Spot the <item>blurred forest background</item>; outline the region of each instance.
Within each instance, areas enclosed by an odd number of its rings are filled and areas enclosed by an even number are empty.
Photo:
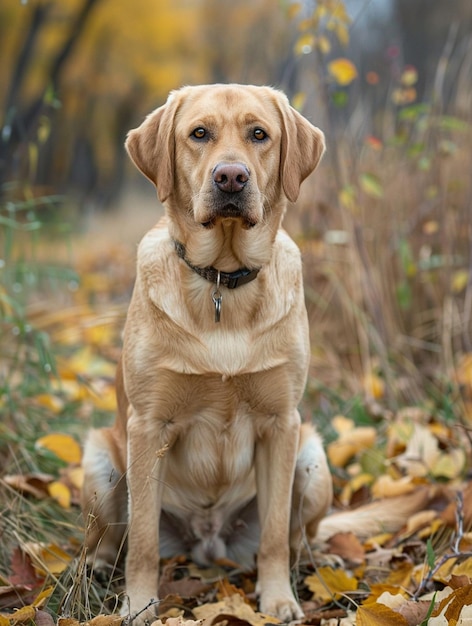
[[[234,82],[269,84],[285,90],[295,107],[326,132],[328,151],[320,170],[306,183],[300,202],[287,213],[286,225],[303,250],[313,345],[313,376],[309,387],[317,404],[328,399],[331,393],[360,393],[374,401],[381,399],[389,406],[433,398],[472,420],[472,341],[470,333],[472,301],[471,234],[472,3],[468,0],[312,0],[301,2],[262,0],[3,0],[0,6],[0,174],[4,299],[10,308],[26,282],[38,289],[38,258],[47,257],[54,276],[80,256],[71,240],[89,232],[87,255],[92,255],[92,237],[100,232],[95,249],[104,253],[106,241],[136,240],[153,222],[140,207],[154,206],[154,192],[129,164],[122,146],[127,132],[165,99],[169,91],[184,84]],[[116,273],[119,259],[106,258],[98,270],[109,277]],[[92,301],[101,301],[105,289],[117,290],[104,278],[102,295],[94,293]],[[55,244],[42,246],[37,242],[56,233]],[[82,270],[82,285],[87,284],[87,273]],[[119,255],[125,257],[124,241]]]

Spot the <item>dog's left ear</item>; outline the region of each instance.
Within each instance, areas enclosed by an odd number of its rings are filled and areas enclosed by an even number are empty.
[[[281,107],[283,122],[281,148],[281,175],[282,185],[286,196],[291,202],[295,202],[298,197],[301,183],[317,166],[325,150],[325,143],[323,131],[314,126],[287,103]]]
[[[175,113],[177,108],[176,98],[172,93],[167,102],[150,114],[140,126],[128,133],[125,146],[130,157],[136,166],[156,187],[160,201],[164,202],[170,194],[174,185],[174,165],[175,155],[173,129]]]

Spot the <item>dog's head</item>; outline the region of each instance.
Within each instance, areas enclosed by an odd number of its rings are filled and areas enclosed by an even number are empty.
[[[209,231],[217,226],[243,236],[243,231],[257,231],[264,228],[274,236],[280,224],[287,198],[292,202],[297,199],[301,183],[316,167],[324,151],[324,137],[322,132],[311,124],[289,105],[287,98],[280,92],[268,87],[229,85],[209,86],[187,87],[171,93],[166,103],[149,115],[140,127],[130,132],[126,142],[128,153],[136,165],[156,186],[160,200],[165,203],[172,220],[180,224],[178,236],[185,238],[187,232]]]

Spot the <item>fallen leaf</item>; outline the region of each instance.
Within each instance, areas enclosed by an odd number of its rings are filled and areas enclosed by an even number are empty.
[[[45,576],[48,574],[52,574],[56,575],[62,573],[68,566],[72,559],[70,555],[68,554],[57,545],[31,542],[24,543],[23,548],[30,556],[36,571],[41,575]]]
[[[9,582],[14,585],[28,585],[32,587],[36,585],[44,579],[42,577],[38,578],[36,571],[32,564],[30,556],[23,551],[22,551],[20,547],[16,547],[12,553],[10,564],[10,569],[11,573],[9,577]]]
[[[34,620],[36,614],[36,610],[33,606],[25,606],[15,611],[10,617],[10,622],[11,626],[15,626],[18,624],[26,624]]]
[[[412,492],[417,488],[411,476],[406,476],[396,480],[387,474],[384,474],[378,478],[372,487],[372,494],[375,498],[379,499],[405,495]]]
[[[407,600],[403,605],[399,607],[398,612],[401,615],[406,619],[409,626],[416,626],[422,623],[425,618],[426,618],[431,607],[431,601],[422,601],[424,600],[417,601]]]
[[[316,573],[305,578],[305,583],[312,593],[314,598],[323,601],[329,601],[334,598],[338,598],[347,592],[356,590],[358,586],[357,579],[349,575],[343,570],[339,568],[336,569],[328,566],[317,568]]]
[[[441,454],[439,448],[438,440],[436,438],[427,427],[420,424],[414,424],[413,433],[407,445],[405,452],[394,459],[397,465],[404,469],[411,476],[415,476],[422,477],[427,476],[438,461]]]
[[[390,608],[382,604],[370,604],[368,605],[359,607],[356,613],[356,626],[409,626],[407,620],[397,612]]]
[[[61,507],[65,509],[69,509],[71,505],[71,494],[69,488],[64,484],[58,481],[54,481],[48,485],[48,490],[51,497],[58,502]]]
[[[202,620],[195,620],[187,619],[181,615],[176,617],[170,617],[163,623],[161,619],[156,620],[151,623],[151,626],[199,626],[202,624]]]
[[[87,626],[118,626],[122,623],[124,618],[119,615],[107,615],[101,614],[96,616],[87,622]]]
[[[76,619],[75,618],[63,617],[59,617],[57,622],[57,626],[80,626],[80,622]]]
[[[375,428],[371,427],[358,427],[342,433],[338,439],[330,443],[327,447],[327,454],[330,462],[337,467],[344,467],[352,457],[368,448],[372,447],[375,443],[377,434]]]
[[[43,448],[52,452],[60,459],[68,463],[75,464],[80,463],[82,454],[80,446],[72,436],[66,434],[52,433],[42,437],[36,441],[35,448]]]
[[[243,590],[237,587],[233,584],[226,578],[218,580],[217,585],[217,599],[221,600],[226,597],[230,597],[237,594],[241,595],[245,602],[249,604],[249,601],[246,596]]]
[[[38,499],[43,499],[49,496],[48,485],[54,478],[52,475],[40,473],[33,473],[29,474],[8,475],[1,479],[5,484],[19,492],[24,494],[31,495]]]
[[[446,623],[452,625],[461,623],[466,624],[466,619],[472,620],[472,583],[453,591],[449,596],[441,601],[438,607],[433,613],[429,621],[429,625],[435,626]],[[442,619],[445,618],[447,622]]]
[[[347,532],[345,533],[337,533],[328,540],[327,544],[329,553],[338,555],[343,559],[355,564],[359,564],[363,562],[365,558],[365,551],[363,546],[357,537],[351,532]]]
[[[193,609],[194,616],[200,619],[208,620],[211,622],[220,615],[231,615],[247,622],[253,626],[265,626],[268,621],[273,624],[281,624],[280,620],[274,617],[268,617],[261,613],[256,613],[249,605],[245,603],[242,597],[238,594],[215,603],[208,603]]]

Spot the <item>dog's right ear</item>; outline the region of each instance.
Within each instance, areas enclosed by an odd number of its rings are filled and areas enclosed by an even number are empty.
[[[171,95],[166,103],[147,116],[144,122],[137,128],[128,133],[125,146],[130,157],[136,166],[156,187],[160,201],[164,202],[172,192],[174,180],[174,156],[175,152],[173,131],[175,114],[177,106],[173,95]]]

